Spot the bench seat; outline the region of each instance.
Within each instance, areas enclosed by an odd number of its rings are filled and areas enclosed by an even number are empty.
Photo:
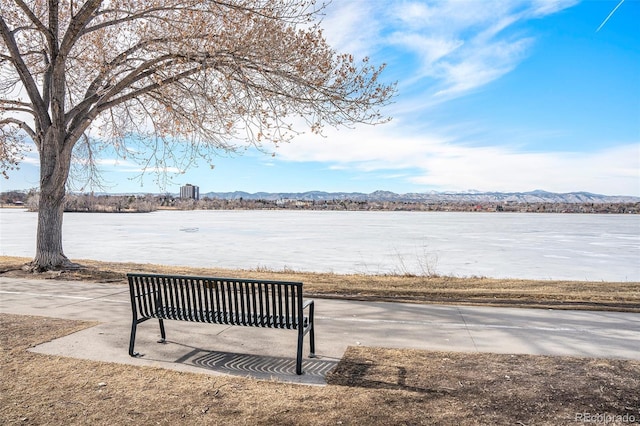
[[[190,321],[214,324],[250,326],[271,328],[298,329],[298,319],[295,317],[269,316],[261,316],[257,314],[244,314],[243,316],[226,312],[186,310],[185,309],[170,307],[163,307],[157,309],[151,317],[160,319]],[[303,319],[303,327],[309,326],[309,319],[306,315]]]

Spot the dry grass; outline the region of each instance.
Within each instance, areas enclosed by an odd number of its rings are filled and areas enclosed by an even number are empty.
[[[349,299],[425,303],[470,304],[568,309],[610,310],[640,312],[640,282],[611,282],[545,281],[483,278],[462,278],[446,276],[427,277],[400,275],[344,275],[325,273],[311,273],[287,271],[244,270],[180,267],[145,264],[102,262],[87,260],[74,260],[87,268],[78,271],[28,275],[34,278],[44,278],[125,283],[125,273],[134,271],[211,276],[224,276],[301,281],[305,283],[305,295],[316,297],[329,297]],[[0,256],[0,272],[7,276],[25,276],[20,267],[31,259]]]
[[[92,325],[84,322],[37,317],[0,314],[0,341],[2,356],[0,391],[0,423],[6,425],[49,425],[88,424],[93,425],[150,424],[309,425],[416,425],[421,424],[466,425],[506,424],[515,425],[543,425],[576,424],[577,416],[601,415],[611,419],[640,421],[640,362],[634,361],[517,355],[473,354],[366,348],[349,348],[343,359],[328,378],[329,385],[323,387],[267,382],[235,377],[224,377],[65,358],[28,352],[27,348]]]

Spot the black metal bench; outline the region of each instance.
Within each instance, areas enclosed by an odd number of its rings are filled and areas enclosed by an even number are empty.
[[[309,332],[310,348],[310,357],[315,357],[314,320],[314,300],[303,301],[302,283],[243,279],[128,273],[133,318],[129,348],[129,356],[140,356],[134,350],[137,325],[149,319],[158,318],[163,342],[167,339],[163,320],[175,320],[206,323],[296,330],[298,335],[296,365],[296,374],[302,374],[302,357],[304,336]]]

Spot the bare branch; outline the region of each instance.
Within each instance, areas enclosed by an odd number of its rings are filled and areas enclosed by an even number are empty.
[[[8,105],[16,107],[20,107],[31,108],[32,104],[20,101],[14,100],[4,99],[0,99],[0,110],[6,108],[2,105]],[[5,107],[8,108],[10,107]]]
[[[29,135],[32,140],[36,141],[36,136],[34,131],[26,122],[11,117],[7,117],[9,118],[0,119],[0,126],[13,124],[25,131]]]
[[[104,111],[134,98],[137,98],[162,86],[168,85],[200,71],[202,67],[197,67],[183,72],[164,79],[157,82],[133,91],[120,97],[98,105],[97,108],[98,112]],[[137,81],[154,73],[155,73],[155,70],[150,70],[138,75],[132,80]]]
[[[122,9],[106,9],[97,12],[96,16],[125,14],[126,16],[119,18],[112,18],[84,29],[84,34],[125,23],[143,19],[154,18],[162,19],[162,12],[180,11],[198,13],[209,13],[213,16],[221,16],[227,13],[251,14],[262,18],[292,23],[303,23],[310,22],[314,15],[320,14],[322,10],[326,8],[326,3],[314,8],[315,2],[302,1],[266,2],[262,5],[255,1],[233,3],[225,1],[209,0],[207,9],[198,6],[190,7],[182,2],[170,3],[166,6],[148,7],[136,13]],[[199,0],[192,3],[198,5],[203,4]]]
[[[60,46],[60,55],[65,58],[69,52],[81,35],[84,29],[92,19],[94,13],[100,5],[102,0],[90,0],[83,4],[83,5],[76,15],[71,20],[71,22],[64,36]]]
[[[50,123],[45,105],[42,98],[39,93],[35,82],[27,66],[22,58],[15,39],[6,24],[2,16],[0,16],[0,33],[11,56],[11,60],[23,83],[33,106],[36,117],[41,123],[41,127]]]
[[[0,111],[12,112],[21,113],[34,114],[34,111],[31,109],[16,107],[7,107],[5,108],[0,108]]]
[[[49,30],[37,17],[22,0],[14,0],[15,2],[40,32],[46,35],[49,34]]]
[[[136,13],[129,14],[129,11],[112,9],[100,11],[95,15],[97,16],[123,13],[128,15],[117,19],[109,19],[97,24],[87,27],[83,31],[83,35],[86,34],[104,29],[108,27],[115,26],[145,18],[153,18],[155,13],[159,12],[177,10],[175,6],[170,7],[158,7],[148,8]]]

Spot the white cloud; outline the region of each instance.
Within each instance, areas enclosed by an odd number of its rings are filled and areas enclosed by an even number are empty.
[[[563,152],[533,152],[521,151],[513,146],[482,146],[458,143],[443,135],[404,136],[399,128],[390,124],[383,127],[366,127],[353,130],[329,131],[326,138],[308,137],[281,147],[276,158],[287,161],[311,161],[327,163],[331,168],[364,172],[378,172],[390,175],[403,175],[403,180],[422,186],[424,190],[445,190],[520,191],[542,189],[557,192],[587,191],[612,195],[640,195],[640,142],[612,147],[589,153]]]
[[[25,156],[21,162],[21,163],[25,164],[34,165],[40,166],[39,156],[35,147],[35,145],[33,145],[33,149],[32,149],[28,152],[25,153]]]
[[[497,42],[490,45],[479,46],[459,61],[444,62],[436,67],[436,74],[444,84],[442,89],[437,92],[434,96],[459,95],[485,85],[501,77],[515,68],[519,59],[523,57],[531,43],[531,39],[521,39],[516,42]]]
[[[520,152],[501,148],[469,148],[463,149],[453,155],[435,156],[423,165],[424,174],[412,178],[413,183],[432,185],[438,187],[446,186],[454,190],[476,189],[498,191],[514,191],[542,189],[558,192],[587,191],[611,194],[640,194],[639,177],[638,173],[640,145],[629,145],[590,153],[555,152],[539,153]]]
[[[579,3],[581,0],[533,0],[532,3],[531,14],[535,17],[540,17],[555,13],[573,6]]]
[[[401,83],[404,87],[425,81],[430,83],[421,95],[438,95],[440,101],[463,95],[494,81],[514,69],[527,55],[534,41],[530,36],[516,31],[515,27],[520,23],[555,13],[576,4],[578,0],[522,0],[500,1],[496,0],[470,1],[453,0],[445,1],[420,1],[393,0],[389,1],[345,1],[335,2],[330,5],[327,18],[323,24],[327,31],[328,40],[337,50],[350,52],[360,56],[373,56],[388,46],[399,47],[417,59],[420,63],[412,76],[405,77]],[[390,63],[390,70],[395,65]]]
[[[327,16],[323,19],[322,27],[326,30],[324,34],[331,46],[341,52],[348,52],[360,58],[371,55],[372,51],[376,50],[376,41],[383,25],[381,21],[375,17],[373,3],[368,1],[337,1],[332,3],[327,11]]]
[[[139,164],[129,161],[116,158],[107,158],[105,159],[101,159],[95,160],[98,166],[103,169],[108,169],[113,172],[120,173],[157,173],[180,174],[184,173],[184,170],[176,167],[170,167],[168,166],[161,169],[156,167],[144,167]]]
[[[418,33],[396,32],[389,37],[388,41],[393,44],[403,46],[416,53],[422,59],[423,63],[427,65],[427,68],[431,68],[431,64],[449,55],[464,44],[463,40],[440,37],[429,37]]]

